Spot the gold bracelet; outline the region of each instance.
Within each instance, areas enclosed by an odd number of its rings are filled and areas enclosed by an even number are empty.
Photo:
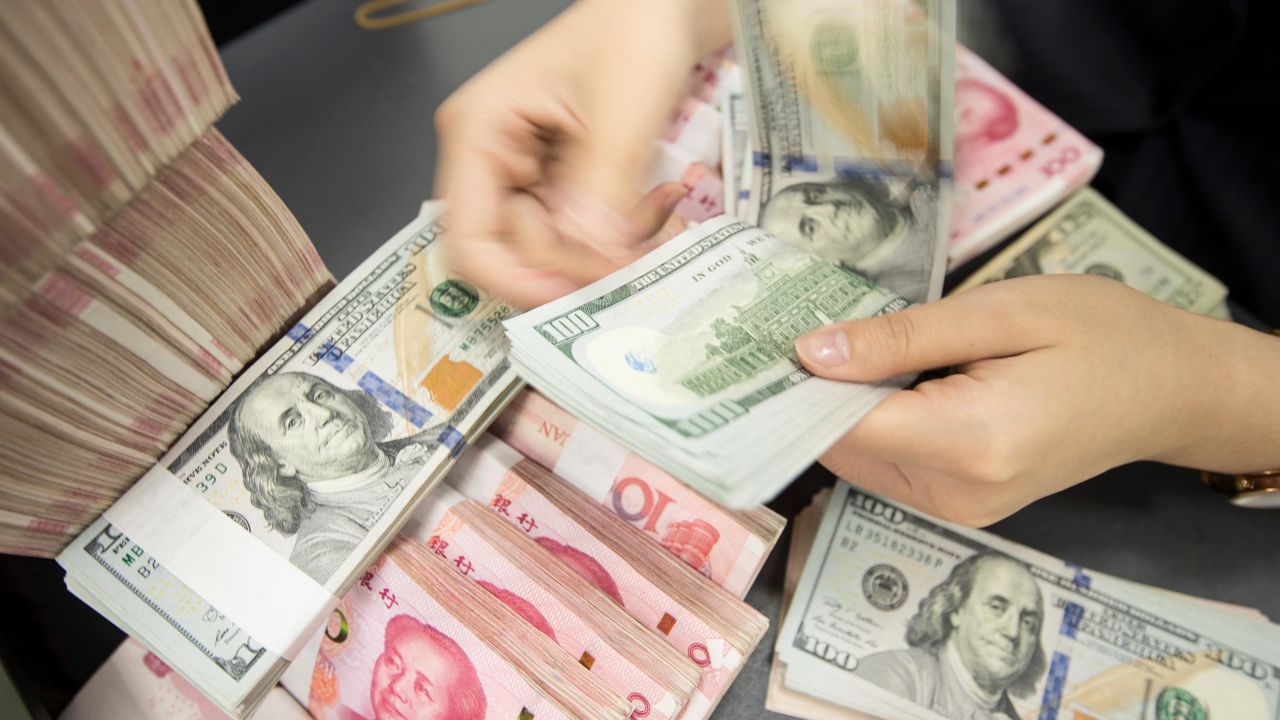
[[[1259,509],[1269,509],[1280,508],[1280,468],[1256,473],[1231,475],[1202,471],[1201,478],[1203,483],[1218,492],[1229,496],[1229,501],[1238,506]]]
[[[1232,475],[1205,471],[1201,471],[1202,482],[1209,487],[1218,492],[1229,496],[1229,501],[1237,506],[1261,509],[1280,508],[1280,468],[1258,472]],[[1272,329],[1269,333],[1280,337],[1280,329]]]

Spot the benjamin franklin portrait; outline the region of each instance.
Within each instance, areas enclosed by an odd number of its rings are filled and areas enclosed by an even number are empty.
[[[263,512],[269,526],[284,535],[297,537],[289,560],[318,582],[325,583],[361,542],[417,473],[434,448],[427,432],[397,441],[382,442],[392,428],[390,416],[379,407],[375,399],[361,391],[341,389],[319,377],[299,372],[285,372],[263,377],[246,391],[232,408],[228,427],[229,449],[241,466],[252,504]]]
[[[797,183],[775,193],[761,210],[760,226],[770,234],[861,275],[913,302],[925,301],[932,272],[934,241],[933,232],[917,223],[916,213],[907,201],[894,197],[885,183],[862,177],[838,177],[826,182]]]
[[[878,686],[951,719],[1018,720],[1011,698],[1030,697],[1048,667],[1039,636],[1044,618],[1043,600],[1035,579],[1024,566],[1006,556],[982,552],[959,563],[942,583],[931,590],[908,625],[905,639],[908,649],[883,651],[861,659],[854,674]]]

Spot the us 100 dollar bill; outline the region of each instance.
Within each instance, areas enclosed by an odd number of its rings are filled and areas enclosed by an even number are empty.
[[[792,343],[798,335],[832,322],[894,311],[907,306],[903,299],[869,281],[732,218],[715,218],[685,232],[635,263],[565,297],[506,322],[514,361],[522,376],[559,405],[709,497],[731,507],[747,507],[767,501],[901,381],[883,384],[839,383],[813,377],[798,364]]]
[[[745,71],[754,164],[746,218],[780,238],[861,274],[914,303],[938,298],[946,258],[954,113],[954,0],[869,0],[853,3],[833,3],[822,0],[737,0],[735,38]]]
[[[1086,187],[1073,194],[1067,201],[956,288],[956,292],[989,282],[1026,275],[1066,273],[1088,273],[1116,279],[1152,297],[1184,309],[1220,317],[1224,314],[1227,289],[1221,282],[1168,247],[1139,226],[1093,189]]]
[[[942,524],[839,482],[828,505],[775,648],[786,667],[786,686],[801,692],[881,717],[962,718],[1074,717],[1095,720],[1141,720],[1171,717],[1274,718],[1280,709],[1280,671],[1271,626],[1218,613],[1189,613],[1185,602],[1134,591],[1133,585],[1097,574],[980,531]]]
[[[384,244],[243,374],[180,439],[159,464],[173,476],[162,480],[185,484],[193,502],[207,502],[334,595],[340,594],[405,520],[408,511],[446,471],[469,437],[483,428],[517,387],[500,324],[512,308],[448,275],[440,251],[441,205]],[[283,660],[167,570],[154,554],[200,553],[204,548],[143,548],[105,516],[88,527],[60,556],[71,590],[151,648],[231,713],[246,712],[283,670]],[[159,513],[149,520],[161,525],[173,521]]]

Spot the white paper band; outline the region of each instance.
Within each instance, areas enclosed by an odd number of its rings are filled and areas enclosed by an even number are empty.
[[[280,679],[280,684],[301,706],[306,707],[310,701],[310,691],[315,667],[315,663],[324,635],[320,632],[313,632],[310,639],[293,660]],[[258,717],[266,718],[270,716],[259,714]]]
[[[464,495],[445,483],[438,484],[415,510],[401,530],[401,535],[425,543],[435,534],[445,516],[451,508],[465,500]]]
[[[522,454],[498,438],[485,434],[474,443],[463,455],[446,478],[446,482],[463,495],[487,505],[509,470],[525,457]]]
[[[155,466],[103,514],[106,518],[156,559],[163,568],[272,652],[291,661],[322,627],[338,599],[309,576],[253,536],[163,467]]]
[[[598,502],[603,502],[612,490],[614,482],[629,452],[610,438],[584,423],[578,423],[567,441],[553,471],[562,478],[576,486]]]

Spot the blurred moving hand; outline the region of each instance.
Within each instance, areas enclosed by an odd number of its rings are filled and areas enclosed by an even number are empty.
[[[845,381],[878,381],[908,372],[955,366],[954,373],[896,393],[881,403],[824,455],[821,463],[848,481],[942,518],[973,526],[988,525],[1041,498],[1125,463],[1144,459],[1235,474],[1280,467],[1280,339],[1168,306],[1112,280],[1084,275],[1055,275],[1020,278],[981,286],[938,302],[871,319],[843,323],[816,330],[796,340],[803,365],[818,376]]]
[[[969,525],[987,525],[1040,498],[1122,464],[1145,459],[1229,473],[1280,467],[1280,340],[1245,328],[1174,309],[1113,281],[1087,276],[1040,276],[993,283],[932,304],[813,331],[796,342],[803,364],[818,376],[845,381],[876,381],[908,373],[956,365],[956,372],[892,395],[824,454],[821,462],[845,479],[934,515]],[[521,306],[542,304],[602,276],[643,252],[684,194],[677,184],[661,185],[644,197],[636,190],[651,143],[678,99],[694,62],[730,41],[728,3],[718,0],[582,0],[492,64],[451,96],[436,115],[442,149],[435,192],[450,202],[451,227],[445,242],[458,273]]]
[[[719,0],[581,0],[455,91],[435,117],[441,150],[434,194],[448,200],[451,226],[445,240],[454,269],[469,280],[517,304],[529,307],[547,302],[616,269],[651,247],[646,241],[662,226],[686,191],[677,183],[664,183],[642,198],[637,190],[651,144],[677,102],[696,60],[729,42],[728,4]]]

